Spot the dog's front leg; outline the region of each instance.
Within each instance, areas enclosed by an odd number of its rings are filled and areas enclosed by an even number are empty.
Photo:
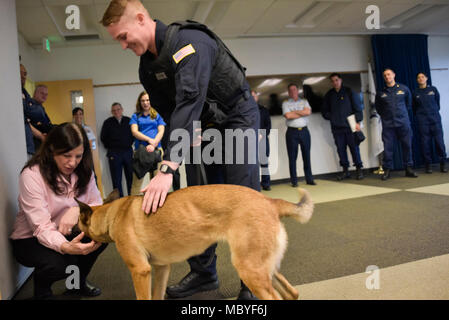
[[[168,280],[170,271],[170,265],[162,265],[164,266],[153,265],[154,271],[154,282],[152,291],[152,295],[154,300],[163,300],[164,298]]]
[[[151,267],[148,261],[146,254],[136,245],[130,245],[129,241],[126,245],[121,245],[119,241],[116,241],[116,247],[122,258],[127,265],[131,273],[132,278],[137,299],[140,300],[151,300]]]

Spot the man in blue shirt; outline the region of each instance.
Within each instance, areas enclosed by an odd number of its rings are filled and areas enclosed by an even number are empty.
[[[421,145],[426,166],[426,173],[432,173],[431,162],[432,164],[431,147],[432,140],[434,139],[436,151],[440,159],[440,172],[448,172],[445,166],[446,155],[440,111],[440,96],[436,87],[427,85],[428,76],[422,72],[417,74],[417,82],[419,86],[413,93],[413,110],[417,120],[421,137]]]
[[[362,170],[363,164],[361,159],[359,147],[355,140],[354,134],[350,127],[347,117],[354,114],[356,123],[356,131],[361,131],[360,123],[363,119],[363,112],[360,104],[360,100],[352,91],[349,87],[342,86],[342,80],[341,75],[337,73],[332,73],[330,77],[333,88],[327,92],[324,98],[322,108],[322,114],[325,119],[330,120],[332,131],[343,171],[342,174],[337,176],[338,180],[350,178],[350,174],[348,170],[349,162],[347,155],[347,147],[349,147],[356,170],[356,176],[357,180],[363,179],[363,174]]]
[[[32,101],[32,105],[28,105],[25,110],[25,114],[29,122],[30,127],[33,135],[33,139],[36,151],[38,149],[45,139],[46,135],[49,133],[53,126],[44,108],[43,103],[47,100],[48,94],[48,89],[46,85],[41,84],[36,86]]]
[[[24,120],[25,130],[26,146],[27,152],[29,159],[35,152],[35,147],[33,139],[33,134],[30,125],[30,121],[27,116],[26,111],[29,107],[33,105],[32,98],[24,87],[26,82],[27,76],[27,71],[24,65],[20,63],[20,72],[22,91],[22,98],[23,106]]]
[[[383,71],[383,75],[386,86],[377,92],[375,103],[376,109],[381,117],[382,123],[382,138],[384,145],[384,163],[385,171],[381,178],[385,181],[390,178],[390,172],[393,168],[393,155],[394,141],[398,140],[402,146],[403,160],[405,168],[405,176],[416,178],[417,174],[412,169],[413,164],[412,155],[412,131],[408,114],[408,110],[411,110],[412,99],[410,91],[408,87],[395,81],[395,72],[388,68]]]

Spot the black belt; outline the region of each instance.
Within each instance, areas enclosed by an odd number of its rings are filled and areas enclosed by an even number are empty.
[[[307,129],[307,126],[303,126],[305,127],[300,127],[296,128],[292,127],[288,127],[288,129],[296,130],[300,130],[300,131],[304,129]]]

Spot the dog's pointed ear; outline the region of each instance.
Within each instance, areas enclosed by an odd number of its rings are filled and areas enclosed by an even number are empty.
[[[80,209],[80,220],[84,225],[88,225],[88,223],[93,212],[92,208],[91,207],[75,198],[75,200],[78,204]]]
[[[118,189],[116,187],[107,197],[104,201],[103,204],[106,204],[114,201],[120,198],[120,194]]]

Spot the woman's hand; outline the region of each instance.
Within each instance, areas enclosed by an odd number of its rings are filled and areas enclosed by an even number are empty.
[[[150,145],[154,145],[152,146],[156,145],[156,140],[153,138],[149,138],[148,136],[147,143]]]
[[[146,151],[150,153],[154,151],[155,151],[155,147],[151,144],[148,144],[146,147]]]
[[[64,253],[74,255],[86,255],[98,249],[101,245],[101,243],[96,242],[92,240],[91,242],[87,243],[81,243],[81,239],[82,240],[84,236],[84,232],[81,232],[78,236],[73,239],[72,241],[64,243],[61,246],[61,251]]]
[[[78,223],[79,216],[80,212],[79,207],[72,207],[68,209],[67,209],[62,218],[59,224],[58,231],[62,233],[63,235],[67,235],[71,234],[72,230],[72,227]]]

